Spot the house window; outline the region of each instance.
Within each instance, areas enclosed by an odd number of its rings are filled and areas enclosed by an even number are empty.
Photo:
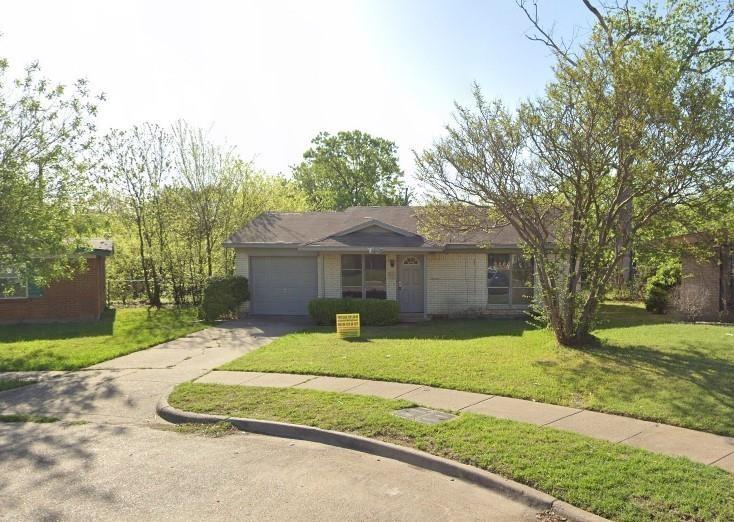
[[[386,299],[386,256],[380,255],[345,254],[341,256],[341,266],[342,296],[346,298],[363,298]]]
[[[416,256],[409,256],[405,257],[403,261],[403,265],[418,265],[420,264]]]
[[[531,302],[533,295],[533,268],[532,259],[527,259],[520,255],[510,254],[489,254],[487,279],[488,289],[488,305],[528,306]]]
[[[11,271],[6,271],[4,272],[0,272],[0,299],[11,299],[28,298],[28,285],[15,274]]]

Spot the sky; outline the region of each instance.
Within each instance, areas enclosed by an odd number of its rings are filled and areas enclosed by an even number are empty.
[[[398,145],[401,165],[409,182],[415,186],[413,150],[421,151],[441,135],[456,102],[469,102],[472,82],[478,82],[487,98],[499,97],[511,105],[540,93],[551,75],[552,58],[547,48],[524,37],[532,27],[513,0],[343,0],[273,1],[53,0],[7,1],[0,19],[0,54],[16,69],[38,59],[45,75],[57,82],[70,83],[77,78],[86,78],[95,92],[104,92],[108,100],[101,105],[98,123],[101,130],[151,121],[166,125],[182,118],[209,131],[213,140],[236,148],[240,155],[268,173],[289,173],[318,132],[359,129],[391,140]],[[588,32],[590,19],[580,0],[538,0],[540,16],[562,36]]]

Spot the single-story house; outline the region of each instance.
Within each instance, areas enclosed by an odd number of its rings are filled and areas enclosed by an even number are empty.
[[[680,286],[677,290],[677,298],[674,304],[682,314],[689,315],[695,310],[696,319],[715,321],[734,321],[734,249],[731,244],[718,242],[703,234],[691,234],[680,238],[698,250],[697,254],[686,252],[682,255],[682,276]],[[706,253],[701,253],[702,248]]]
[[[250,300],[244,311],[264,315],[307,315],[307,304],[314,298],[372,298],[397,300],[403,317],[427,318],[439,316],[480,315],[510,316],[523,314],[532,300],[533,266],[522,254],[517,233],[512,227],[497,228],[491,232],[462,237],[456,235],[445,241],[432,241],[420,234],[415,207],[391,206],[387,207],[353,207],[338,212],[269,212],[260,215],[226,241],[224,246],[235,249],[235,273],[249,278]]]
[[[77,274],[73,278],[60,280],[44,288],[37,287],[22,280],[11,272],[0,272],[0,323],[44,322],[94,320],[99,319],[106,306],[106,282],[105,259],[115,251],[112,241],[101,239],[90,240],[89,249],[82,254],[86,261],[86,269]]]

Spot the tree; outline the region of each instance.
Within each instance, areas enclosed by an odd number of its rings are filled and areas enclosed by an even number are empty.
[[[536,2],[531,9],[525,0],[518,0],[518,4],[535,28],[535,32],[527,37],[548,46],[557,58],[557,74],[575,82],[583,89],[585,76],[581,67],[602,67],[605,71],[604,89],[597,89],[595,85],[586,86],[600,98],[599,102],[608,105],[614,122],[615,168],[624,179],[636,176],[638,171],[650,168],[650,141],[666,137],[659,134],[654,118],[679,106],[681,95],[690,95],[698,90],[706,95],[719,90],[721,95],[734,68],[734,4],[729,0],[670,0],[663,9],[657,2],[646,2],[635,9],[628,1],[596,5],[590,0],[583,0],[583,4],[596,21],[591,37],[576,48],[556,37],[540,23]],[[621,211],[617,249],[625,252],[620,261],[620,282],[629,283],[633,273],[633,252],[636,247],[633,231],[634,198],[626,197],[626,205]]]
[[[559,343],[578,347],[587,341],[596,311],[625,252],[616,248],[623,234],[620,223],[630,198],[635,200],[631,233],[645,228],[658,214],[692,200],[711,186],[723,187],[733,179],[727,173],[732,157],[732,108],[723,98],[699,94],[686,97],[686,103],[655,123],[666,143],[649,147],[645,169],[638,169],[633,177],[617,169],[616,121],[612,110],[590,91],[562,78],[548,87],[546,97],[524,104],[513,114],[499,102],[485,102],[477,86],[473,110],[458,106],[454,124],[448,127],[448,136],[417,157],[418,175],[445,203],[428,207],[421,222],[471,230],[509,224],[517,230],[528,253],[534,259],[543,312]],[[597,83],[600,89],[604,87],[605,69],[586,67],[586,85]],[[477,211],[467,212],[467,206],[479,209],[484,219],[477,219]]]
[[[407,205],[411,196],[403,181],[403,173],[400,169],[397,156],[397,147],[393,142],[356,130],[354,131],[342,131],[333,136],[325,132],[319,133],[312,141],[312,147],[303,154],[304,161],[292,169],[294,178],[301,189],[306,193],[311,206],[319,210],[339,210],[352,206],[383,205]]]
[[[94,142],[94,120],[101,97],[92,97],[84,80],[76,82],[70,92],[62,85],[54,85],[40,75],[40,67],[35,63],[26,68],[24,77],[14,81],[7,78],[8,61],[0,59],[0,268],[16,273],[20,278],[42,285],[70,274],[82,261],[79,251],[87,247],[83,239],[87,230],[84,215],[91,185],[89,181],[90,151]]]

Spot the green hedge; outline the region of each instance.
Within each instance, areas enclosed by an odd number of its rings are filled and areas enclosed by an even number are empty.
[[[317,324],[324,325],[335,324],[335,315],[341,313],[359,313],[361,325],[391,325],[399,322],[399,307],[397,301],[380,299],[349,299],[327,298],[319,298],[310,301],[308,308],[310,316]]]
[[[200,310],[200,314],[203,319],[207,321],[211,321],[225,317],[235,317],[239,306],[249,298],[248,280],[240,276],[232,276],[230,277],[217,277],[209,279],[206,286]]]
[[[647,310],[653,313],[662,314],[666,312],[669,306],[670,292],[674,287],[680,283],[682,270],[681,265],[679,260],[670,260],[660,265],[655,274],[647,280],[645,288],[645,306]]]

